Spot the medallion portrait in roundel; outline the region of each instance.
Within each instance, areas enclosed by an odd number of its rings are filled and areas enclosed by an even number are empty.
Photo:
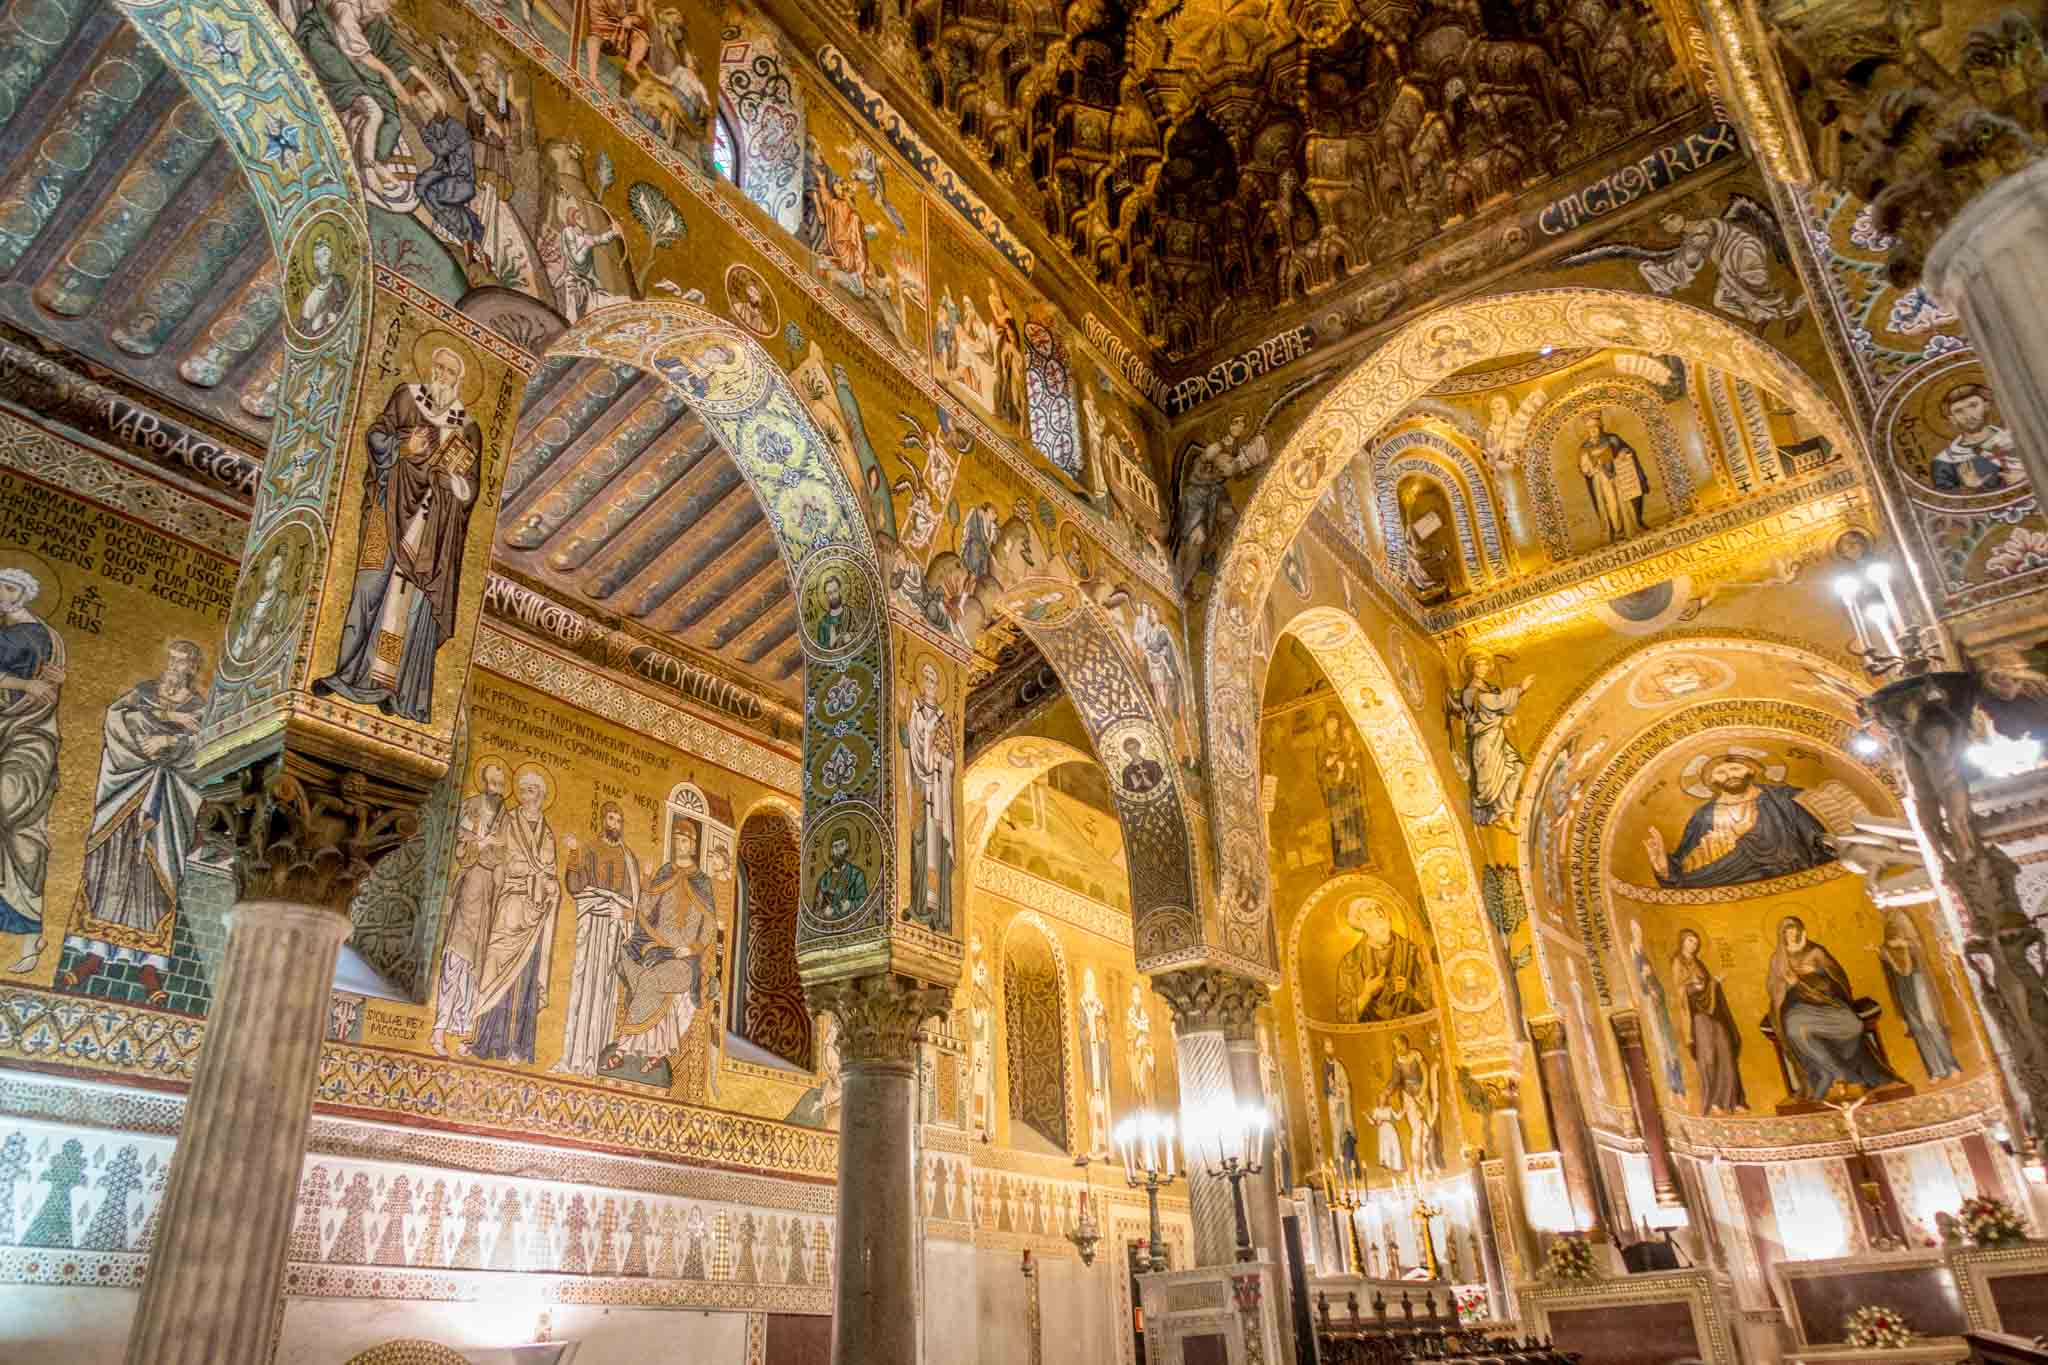
[[[806,918],[820,926],[840,930],[850,928],[868,902],[872,890],[882,885],[884,871],[881,838],[873,821],[861,811],[844,811],[824,821],[812,832],[804,863]]]
[[[338,326],[354,302],[361,263],[354,236],[337,214],[320,214],[299,233],[288,252],[285,270],[285,321],[293,337],[312,345],[323,340]]]
[[[874,629],[877,611],[870,577],[851,559],[830,555],[818,557],[804,569],[799,597],[799,610],[807,651],[823,657],[843,657],[863,645]]]
[[[2013,436],[1993,396],[1981,365],[1969,354],[1960,354],[1930,368],[1898,394],[1881,425],[1890,455],[1919,500],[1950,508],[1986,508],[2001,505],[2026,494],[2028,483]]]

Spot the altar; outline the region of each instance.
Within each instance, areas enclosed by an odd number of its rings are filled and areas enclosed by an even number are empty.
[[[1142,1303],[1147,1365],[1280,1365],[1283,1360],[1279,1313],[1284,1310],[1282,1267],[1268,1260],[1145,1274],[1136,1279]]]

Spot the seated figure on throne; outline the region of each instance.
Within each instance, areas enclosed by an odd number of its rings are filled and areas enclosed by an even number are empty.
[[[1796,1099],[1824,1103],[1840,1101],[1902,1081],[1888,1064],[1866,1026],[1865,1015],[1872,1012],[1870,1002],[1857,998],[1840,963],[1826,947],[1808,938],[1803,920],[1789,915],[1779,922],[1776,947],[1766,974],[1771,1011],[1767,1021],[1783,1052],[1788,1080],[1793,1083]]]

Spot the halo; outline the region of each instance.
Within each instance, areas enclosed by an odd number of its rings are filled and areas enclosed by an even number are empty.
[[[1768,752],[1747,746],[1731,744],[1718,746],[1698,753],[1687,763],[1681,773],[1680,786],[1686,794],[1702,800],[1713,800],[1717,794],[1701,780],[1701,771],[1711,764],[1727,761],[1742,762],[1764,781],[1780,782],[1787,772],[1784,764],[1771,762]]]
[[[919,651],[905,659],[904,682],[912,688],[914,696],[921,699],[922,674],[925,667],[930,666],[937,672],[940,683],[942,705],[951,700],[947,671],[937,654],[929,651]]]
[[[487,753],[478,757],[471,767],[471,784],[473,789],[480,792],[483,788],[482,774],[485,767],[494,763],[506,772],[508,779],[508,795],[510,795],[510,784],[514,774],[514,765],[498,753]]]
[[[1929,393],[1922,409],[1922,420],[1946,443],[1958,435],[1958,429],[1949,416],[1950,397],[1959,390],[1973,387],[1984,391],[1995,413],[1999,416],[1996,397],[1990,395],[1988,379],[1979,367],[1972,378],[1946,377],[1941,381],[1929,385]]]
[[[33,575],[39,584],[39,592],[27,609],[46,622],[57,619],[64,596],[62,581],[52,566],[41,557],[25,549],[10,549],[0,552],[0,568],[19,568]]]
[[[413,346],[414,376],[422,383],[431,372],[431,363],[434,352],[444,348],[451,350],[463,360],[464,376],[458,393],[465,408],[474,408],[482,389],[483,378],[479,361],[473,347],[452,333],[441,329],[430,329],[420,334]]]
[[[1895,905],[1884,910],[1882,922],[1885,933],[1881,943],[1889,939],[1894,922],[1903,922],[1915,947],[1924,954],[1926,950],[1925,937],[1918,921],[1907,907],[1902,905]]]
[[[551,808],[556,795],[556,784],[546,769],[537,763],[528,762],[519,765],[511,774],[511,784],[512,794],[516,797],[520,781],[529,773],[539,776],[545,785],[546,793],[542,803],[543,813]]]

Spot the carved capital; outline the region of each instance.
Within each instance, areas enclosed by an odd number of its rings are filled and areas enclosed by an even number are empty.
[[[1539,1053],[1553,1053],[1565,1051],[1567,1044],[1567,1038],[1562,1020],[1555,1016],[1532,1018],[1527,1021],[1531,1039]]]
[[[1520,1075],[1514,1070],[1486,1073],[1465,1072],[1476,1092],[1471,1098],[1475,1101],[1475,1107],[1487,1113],[1518,1109],[1520,1105]]]
[[[1269,990],[1265,984],[1216,967],[1194,967],[1162,973],[1152,978],[1153,988],[1166,1000],[1172,1013],[1177,1034],[1220,1029],[1229,1039],[1254,1037],[1257,1010],[1268,1002]]]
[[[1641,1049],[1644,1042],[1641,1017],[1635,1009],[1620,1009],[1610,1012],[1609,1021],[1617,1039],[1624,1049]]]
[[[891,973],[841,979],[807,986],[808,1001],[816,1013],[833,1015],[838,1022],[840,1055],[845,1064],[878,1063],[909,1066],[915,1063],[918,1031],[927,1018],[948,1016],[953,992],[944,987],[921,985],[911,978]]]
[[[378,859],[416,835],[425,790],[296,752],[286,751],[211,779],[204,788],[201,821],[204,843],[216,856],[231,857],[239,901],[277,901],[324,907],[342,914]]]

